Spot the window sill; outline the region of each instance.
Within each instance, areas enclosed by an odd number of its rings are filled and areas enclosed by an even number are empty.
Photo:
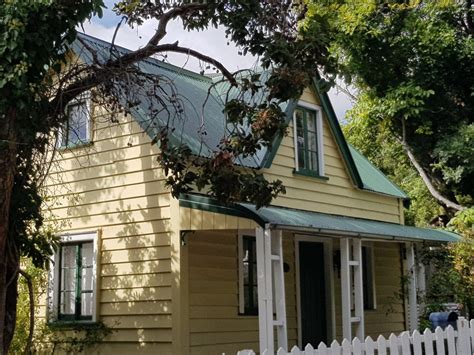
[[[68,146],[59,146],[57,149],[60,151],[69,151],[78,149],[85,148],[93,146],[94,142],[93,141],[89,141],[89,142],[80,143],[67,145]]]
[[[322,176],[316,173],[317,172],[307,171],[297,170],[293,170],[293,174],[298,176],[302,176],[307,177],[314,178],[325,181],[329,180],[329,178],[325,176]]]
[[[52,329],[73,329],[75,330],[88,329],[100,327],[100,323],[96,321],[88,320],[74,320],[70,321],[60,320],[53,320],[55,321],[50,321],[48,322],[48,326]]]

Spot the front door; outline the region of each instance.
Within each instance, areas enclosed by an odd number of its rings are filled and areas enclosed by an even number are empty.
[[[324,244],[316,242],[304,242],[300,241],[299,246],[300,291],[302,346],[304,347],[309,343],[316,348],[321,341],[327,342],[327,315],[324,258]]]

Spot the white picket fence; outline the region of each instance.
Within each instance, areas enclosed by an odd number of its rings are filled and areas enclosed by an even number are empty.
[[[450,325],[444,330],[438,327],[433,334],[428,328],[422,333],[415,331],[410,335],[409,332],[404,332],[399,335],[391,334],[389,338],[387,339],[380,335],[375,342],[370,336],[362,343],[357,337],[351,342],[345,338],[341,344],[334,340],[329,347],[322,343],[315,349],[309,344],[302,350],[295,346],[288,352],[281,348],[277,351],[276,355],[376,355],[446,355],[474,355],[474,320],[468,321],[464,319],[460,319],[457,323],[457,330],[455,331]],[[254,350],[241,350],[236,355],[255,355]],[[271,355],[266,350],[261,355]]]

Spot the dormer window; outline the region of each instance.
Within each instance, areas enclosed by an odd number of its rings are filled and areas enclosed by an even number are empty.
[[[323,167],[322,140],[322,130],[321,111],[318,106],[305,104],[301,104],[294,110],[294,118],[295,160],[296,167],[295,171],[302,174],[319,177],[324,175]]]
[[[91,141],[90,112],[90,100],[89,95],[80,95],[82,96],[70,102],[66,108],[67,120],[60,134],[60,147],[74,147],[86,144]]]

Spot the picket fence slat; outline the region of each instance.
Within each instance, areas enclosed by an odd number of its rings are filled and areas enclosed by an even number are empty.
[[[443,330],[439,327],[435,329],[435,338],[437,354],[445,354],[444,338],[444,334]]]
[[[418,330],[415,330],[413,333],[413,354],[416,355],[422,355],[422,340],[421,335]]]
[[[391,334],[387,340],[381,334],[375,342],[370,336],[363,341],[355,337],[352,341],[345,339],[340,343],[334,340],[329,347],[325,343],[321,342],[316,349],[311,344],[307,344],[302,351],[297,346],[293,346],[289,352],[285,349],[279,348],[276,355],[383,355],[453,355],[474,355],[474,320],[468,321],[461,317],[457,323],[457,331],[450,325],[444,330],[439,327],[435,329],[434,333],[428,329],[424,330],[423,334],[416,330],[412,333],[407,332],[403,332],[399,335]],[[256,355],[255,351],[246,349],[237,352],[237,355]],[[275,355],[266,350],[261,353],[263,355]]]
[[[377,337],[377,346],[378,354],[381,355],[387,355],[387,341],[382,335],[379,335],[378,339]]]
[[[403,332],[400,337],[401,349],[401,353],[404,355],[409,355],[411,354],[410,343],[410,337],[408,332]]]
[[[369,335],[365,340],[364,345],[365,343],[365,354],[368,355],[374,355],[375,353],[376,345],[372,338]]]
[[[448,349],[448,354],[451,355],[456,355],[455,342],[455,333],[454,328],[450,325],[449,325],[446,330],[447,345]]]
[[[423,334],[424,338],[424,342],[425,354],[428,355],[434,355],[433,346],[433,336],[432,332],[428,329],[425,329],[424,333]]]
[[[471,348],[473,352],[474,350],[474,320],[473,318],[470,322],[470,334]]]

